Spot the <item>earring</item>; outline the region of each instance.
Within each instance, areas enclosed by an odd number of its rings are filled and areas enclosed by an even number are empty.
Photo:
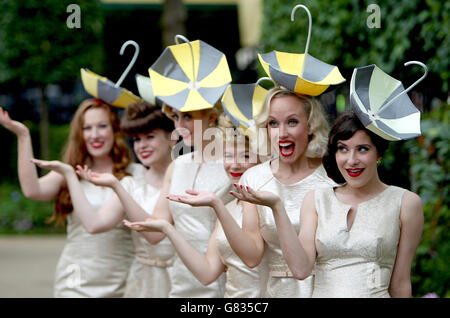
[[[377,160],[377,165],[378,167],[381,163],[381,158]]]

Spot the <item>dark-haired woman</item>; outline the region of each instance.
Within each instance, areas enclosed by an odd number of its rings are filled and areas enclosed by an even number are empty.
[[[107,232],[97,236],[92,235],[85,230],[76,214],[72,213],[73,207],[79,201],[69,191],[63,175],[52,171],[39,179],[34,163],[30,162],[33,157],[31,138],[28,128],[20,122],[10,119],[8,113],[0,108],[0,124],[18,136],[18,174],[21,187],[25,197],[38,201],[49,201],[55,199],[55,213],[52,219],[64,225],[67,220],[67,240],[57,265],[54,286],[54,297],[123,297],[124,288],[133,254],[133,247],[129,230],[120,225]],[[115,177],[119,179],[139,171],[138,167],[131,162],[131,155],[120,130],[120,118],[114,109],[98,99],[87,99],[80,104],[71,122],[70,136],[64,152],[63,160],[72,170],[78,165],[88,165],[93,171],[113,173]],[[106,202],[112,193],[110,189],[95,186],[87,182],[83,182],[81,188],[92,206],[94,212]]]
[[[323,160],[327,174],[341,186],[314,190],[308,193],[303,202],[301,210],[301,225],[298,237],[286,221],[286,214],[280,201],[274,194],[257,192],[250,189],[241,193],[248,198],[257,197],[273,209],[283,253],[292,272],[297,279],[305,279],[314,270],[315,274],[313,297],[411,297],[410,271],[413,258],[420,240],[423,224],[422,200],[416,194],[405,189],[384,184],[378,176],[377,165],[387,147],[388,142],[365,128],[353,112],[345,112],[337,118],[330,132],[327,152]]]
[[[121,127],[123,131],[133,137],[135,154],[140,161],[148,170],[143,169],[141,174],[136,174],[132,177],[125,177],[120,181],[113,175],[109,173],[97,173],[92,171],[86,166],[77,166],[77,172],[85,181],[79,182],[73,167],[57,161],[51,162],[37,160],[33,161],[42,168],[51,169],[60,173],[65,177],[72,197],[77,199],[74,202],[74,211],[88,232],[92,234],[107,232],[118,226],[122,226],[121,221],[126,213],[128,218],[137,221],[147,219],[152,212],[160,192],[165,172],[171,161],[171,133],[174,128],[172,121],[165,116],[160,109],[145,102],[137,102],[129,105],[122,118]],[[167,271],[167,267],[171,265],[174,250],[167,239],[154,246],[150,245],[139,233],[133,232],[132,237],[135,249],[135,257],[128,276],[125,297],[167,297],[170,287]],[[115,194],[96,212],[82,187],[83,182],[113,190]],[[127,203],[123,201],[140,205],[143,209],[128,209]],[[110,275],[116,275],[112,268]]]

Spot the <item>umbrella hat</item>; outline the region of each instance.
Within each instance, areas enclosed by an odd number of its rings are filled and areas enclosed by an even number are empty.
[[[215,48],[200,40],[190,42],[182,36],[177,35],[176,39],[181,38],[187,42],[185,43],[173,45],[166,48],[154,64],[149,68],[149,72],[153,87],[154,95],[163,102],[172,107],[182,112],[213,108],[215,104],[222,96],[226,88],[231,81],[231,76],[226,58],[224,54]]]
[[[132,60],[116,84],[105,77],[99,75],[87,69],[82,68],[80,71],[83,85],[86,91],[91,95],[102,100],[108,104],[115,107],[126,108],[131,103],[141,100],[140,98],[125,88],[119,87],[133,65],[137,57],[139,50],[137,43],[133,41],[127,41],[122,46],[120,53],[122,55],[126,46],[133,44],[136,49],[134,56]]]
[[[291,12],[291,20],[294,21],[294,16],[296,9],[301,7],[306,10],[309,18],[309,25],[307,42],[304,54],[299,54],[274,51],[264,54],[258,54],[259,61],[267,74],[278,84],[296,93],[305,95],[316,96],[321,94],[331,87],[331,85],[337,85],[343,83],[345,80],[340,73],[337,67],[321,61],[308,54],[309,45],[311,34],[311,14],[305,5],[296,5]]]
[[[384,72],[375,65],[371,65],[357,68],[354,69],[350,85],[350,103],[352,108],[365,127],[383,138],[391,141],[409,139],[421,135],[420,126],[420,112],[414,105],[406,93],[424,79],[428,72],[426,66],[420,62],[412,61],[405,63],[405,65],[416,64],[421,65],[425,70],[425,74],[406,90],[402,83]]]
[[[250,84],[232,84],[228,86],[222,98],[222,103],[224,107],[224,111],[231,120],[236,128],[242,128],[244,131],[254,125],[253,119],[259,114],[262,108],[265,97],[267,93],[267,90],[259,85],[260,80],[271,79],[266,77],[259,79],[256,83]]]
[[[149,77],[144,76],[140,74],[136,74],[136,81],[138,89],[139,94],[144,100],[153,105],[156,103],[152,85],[151,80]]]

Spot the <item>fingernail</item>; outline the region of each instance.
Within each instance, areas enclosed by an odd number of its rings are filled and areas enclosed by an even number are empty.
[[[240,185],[241,189],[243,189],[243,187],[244,186]]]
[[[246,186],[247,192],[249,190],[248,186]]]

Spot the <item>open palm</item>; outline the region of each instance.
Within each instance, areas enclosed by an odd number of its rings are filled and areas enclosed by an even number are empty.
[[[231,192],[231,194],[240,200],[248,202],[253,204],[267,206],[271,208],[275,206],[280,200],[279,196],[271,192],[267,191],[256,191],[249,187],[235,184],[235,191]]]
[[[59,173],[63,175],[65,175],[74,171],[73,167],[70,165],[57,160],[48,161],[46,160],[31,159],[31,162],[40,167],[41,168],[51,170]]]
[[[169,223],[165,220],[152,218],[148,218],[144,221],[134,222],[130,222],[127,220],[123,220],[123,224],[131,229],[139,232],[143,231],[148,232],[162,232],[164,227],[168,225]]]
[[[8,112],[4,110],[0,107],[0,125],[11,131],[17,135],[19,136],[20,135],[28,133],[28,129],[25,125],[20,122],[11,119],[9,116]]]
[[[113,174],[109,173],[98,173],[94,172],[87,167],[86,164],[83,168],[79,165],[77,165],[76,168],[76,173],[82,178],[98,186],[112,187],[117,180],[117,179]]]
[[[206,191],[202,191],[186,190],[186,194],[187,193],[191,195],[172,195],[174,194],[166,195],[168,199],[173,201],[187,204],[193,206],[212,206],[213,202],[216,197],[214,193]]]

